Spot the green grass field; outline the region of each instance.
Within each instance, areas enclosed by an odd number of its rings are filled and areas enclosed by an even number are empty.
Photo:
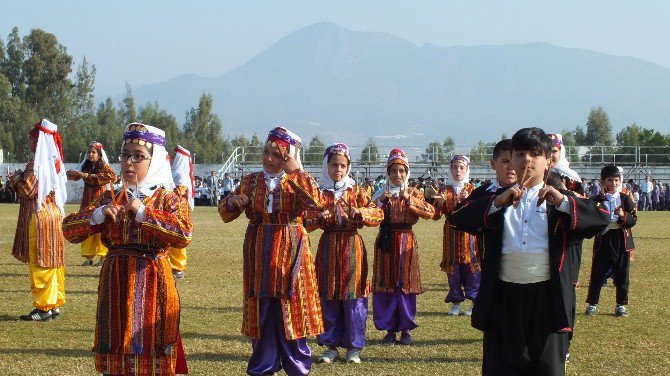
[[[638,251],[632,264],[630,318],[613,317],[614,289],[611,285],[603,290],[599,315],[593,318],[583,316],[585,303],[579,303],[575,338],[572,344],[568,373],[572,375],[670,375],[670,305],[667,298],[670,293],[668,262],[670,247],[668,228],[669,212],[646,212],[640,214],[638,224],[634,231]],[[10,254],[18,210],[18,205],[1,204],[0,221],[3,225],[0,235],[0,375],[95,375],[91,348],[93,340],[98,268],[80,266],[79,246],[68,244],[66,283],[67,303],[59,320],[47,323],[20,322],[17,316],[32,310],[27,266],[16,261]],[[193,244],[188,249],[189,258],[186,278],[178,283],[182,304],[181,328],[191,371],[195,375],[244,375],[251,348],[249,340],[240,334],[241,317],[242,243],[246,221],[241,219],[231,224],[223,224],[214,208],[199,208],[192,214],[195,225]],[[377,344],[384,334],[374,329],[370,315],[368,323],[368,345],[363,352],[361,365],[334,364],[330,366],[315,364],[312,369],[314,375],[480,375],[481,349],[481,333],[471,327],[466,317],[446,317],[447,306],[443,301],[447,289],[446,276],[440,271],[442,222],[422,221],[415,228],[419,242],[423,282],[427,292],[419,296],[417,320],[420,327],[413,332],[414,345],[385,347]],[[584,243],[584,254],[577,301],[584,302],[591,264],[591,240]],[[376,229],[367,229],[362,232],[368,246],[372,246]],[[320,233],[316,231],[312,237],[313,251]],[[315,341],[311,341],[313,353],[321,353]],[[67,206],[68,211],[76,211],[76,206]]]

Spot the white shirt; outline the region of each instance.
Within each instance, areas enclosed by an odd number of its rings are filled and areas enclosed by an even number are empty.
[[[284,175],[284,170],[279,175],[275,176],[270,174],[263,170],[266,185],[269,191],[268,197],[268,201],[267,212],[272,214],[273,210],[273,204],[274,196],[273,191],[281,181]]]
[[[492,183],[486,188],[486,191],[491,192],[495,192],[501,187],[497,179],[494,179]]]
[[[605,203],[610,213],[610,222],[616,222],[619,217],[615,214],[616,210],[622,205],[621,194],[618,192],[612,194],[608,192],[605,196],[607,197],[608,201]]]
[[[647,181],[645,180],[640,183],[640,190],[644,193],[651,193],[653,190],[653,184],[651,181]]]
[[[548,238],[547,205],[545,200],[538,208],[537,204],[539,191],[542,187],[544,183],[541,183],[527,190],[521,198],[517,207],[511,206],[505,211],[504,220],[502,254],[519,253],[549,253]],[[565,213],[569,213],[569,206],[567,196],[564,196],[564,199],[556,209]],[[491,214],[501,209],[492,204],[488,214]]]

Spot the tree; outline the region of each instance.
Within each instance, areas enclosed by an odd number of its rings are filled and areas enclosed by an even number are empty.
[[[304,158],[303,162],[306,164],[317,165],[322,163],[324,150],[325,150],[325,145],[321,138],[318,135],[313,137],[310,141],[308,146],[305,151]]]
[[[373,138],[369,138],[366,143],[361,153],[360,157],[359,162],[364,163],[378,163],[380,160],[379,156],[378,147],[376,143]]]
[[[117,162],[113,158],[119,153],[121,146],[121,140],[124,129],[124,125],[119,118],[115,107],[112,98],[108,97],[105,101],[99,104],[96,113],[97,123],[96,134],[94,135],[94,139],[102,143],[106,149],[110,158],[113,162]]]
[[[494,142],[488,142],[479,141],[478,146],[470,150],[470,160],[472,164],[483,164],[487,163],[490,159],[494,147],[496,143]]]
[[[187,148],[198,155],[198,159],[200,163],[222,163],[223,153],[222,124],[218,116],[212,112],[213,100],[211,94],[207,93],[203,93],[200,98],[198,108],[192,108],[188,111],[186,121],[184,127],[184,142]]]
[[[434,141],[429,144],[425,150],[421,157],[424,162],[437,163],[443,163],[447,161],[448,157],[444,149],[443,144],[437,141]]]
[[[584,130],[581,126],[578,125],[575,130],[574,134],[575,144],[577,146],[583,146],[587,145],[586,140],[586,134]]]
[[[2,62],[2,70],[4,74],[9,81],[11,86],[11,95],[15,97],[23,98],[25,94],[25,86],[26,86],[23,68],[25,57],[25,48],[19,34],[18,28],[14,27],[8,37],[7,44],[6,55]]]
[[[443,143],[443,148],[444,152],[446,155],[448,157],[454,154],[455,148],[455,144],[454,140],[451,136],[447,136],[449,137],[446,137]]]
[[[601,106],[590,111],[586,125],[586,138],[585,140],[587,145],[598,145],[609,146],[613,145],[612,128],[608,116]]]
[[[95,112],[94,99],[95,77],[95,66],[89,68],[86,58],[84,57],[83,62],[78,66],[74,87],[70,90],[72,107],[71,119],[61,124],[61,133],[69,135],[63,139],[63,147],[66,161],[79,161],[84,158],[85,151],[89,143],[95,139],[100,132]]]
[[[139,110],[138,121],[158,128],[164,131],[166,135],[166,147],[170,150],[183,142],[183,138],[182,133],[175,117],[166,110],[161,108],[158,103],[159,102],[154,101],[141,106]]]
[[[68,55],[65,47],[59,43],[55,35],[39,29],[33,29],[24,39],[26,58],[23,68],[26,82],[25,101],[35,109],[41,116],[49,118],[57,124],[63,124],[68,120],[72,110],[70,91],[73,86],[69,76],[72,70],[72,57]]]
[[[126,94],[123,100],[119,110],[119,115],[122,122],[126,125],[137,121],[137,114],[135,104],[135,100],[133,95],[131,86],[126,82],[125,84]]]

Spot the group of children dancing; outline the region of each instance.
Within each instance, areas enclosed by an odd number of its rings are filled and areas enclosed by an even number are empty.
[[[251,339],[252,351],[246,372],[251,375],[271,375],[283,369],[290,375],[307,375],[312,367],[312,354],[305,338],[313,335],[324,349],[317,361],[328,364],[340,360],[342,347],[344,362],[359,363],[365,343],[370,291],[375,329],[387,331],[380,344],[410,345],[416,327],[417,297],[422,291],[417,237],[412,228],[420,219],[444,220],[442,270],[446,272],[449,288],[445,301],[452,304],[446,315],[472,315],[472,326],[484,332],[482,370],[485,375],[535,374],[563,375],[574,325],[576,294],[583,239],[596,236],[587,313],[594,316],[603,279],[612,272],[617,288],[617,315],[627,316],[630,253],[634,249],[630,229],[636,222],[635,206],[627,192],[621,190],[621,173],[615,165],[603,168],[601,176],[606,192],[595,200],[583,198],[573,181],[580,181],[565,159],[559,134],[550,136],[538,128],[524,128],[496,145],[490,163],[497,176],[492,183],[475,188],[469,181],[470,160],[457,154],[450,161],[451,182],[428,203],[418,189],[409,186],[410,162],[403,150],[393,149],[388,155],[386,184],[371,196],[349,178],[351,159],[349,148],[340,142],[325,149],[319,180],[303,170],[300,158],[301,138],[283,127],[271,129],[262,154],[263,171],[245,175],[237,189],[220,201],[218,212],[225,223],[244,216],[249,220],[243,244],[243,302],[242,333]],[[36,158],[11,178],[22,203],[13,254],[29,264],[35,309],[21,319],[42,322],[59,317],[64,301],[64,240],[83,244],[88,266],[96,254],[101,261],[94,348],[96,369],[105,375],[169,375],[188,372],[179,332],[180,305],[174,278],[182,277],[192,230],[193,171],[188,150],[178,147],[171,167],[163,130],[136,122],[126,128],[120,153],[122,188],[106,190],[116,178],[99,143],[91,143],[81,171],[63,172],[62,153],[56,126],[44,119],[29,133]],[[66,179],[85,181],[86,191],[80,210],[63,218]],[[372,279],[368,282],[368,252],[358,230],[364,226],[380,228],[373,247]],[[323,229],[313,261],[307,232]],[[474,304],[464,309],[460,306],[468,298]]]

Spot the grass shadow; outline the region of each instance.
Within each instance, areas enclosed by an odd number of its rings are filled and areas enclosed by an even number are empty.
[[[84,357],[88,358],[93,356],[93,354],[90,350],[82,349],[69,349],[65,348],[59,349],[40,348],[36,349],[4,349],[0,350],[0,353],[7,355],[13,354],[20,355],[47,355],[59,357],[70,357],[75,358]]]
[[[465,345],[477,343],[481,343],[482,341],[481,339],[471,338],[460,338],[456,339],[442,338],[437,338],[435,339],[416,339],[412,341],[412,345],[421,346],[449,345]]]
[[[476,358],[472,357],[468,358],[444,357],[426,357],[418,358],[414,357],[392,358],[381,357],[371,356],[366,356],[365,359],[366,362],[377,363],[387,363],[391,362],[396,363],[440,363],[444,362],[465,363],[479,363],[483,360],[480,358]]]

